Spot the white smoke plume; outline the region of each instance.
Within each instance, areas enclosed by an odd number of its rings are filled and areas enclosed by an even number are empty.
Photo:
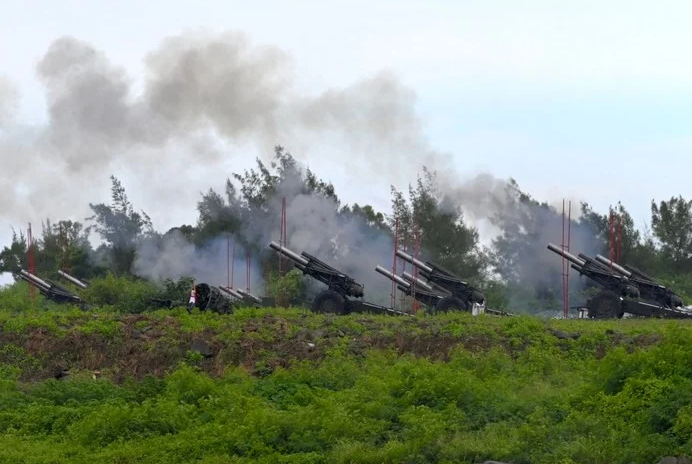
[[[18,92],[15,86],[8,80],[0,75],[0,130],[4,129],[9,125],[13,118],[17,109],[18,101]]]
[[[391,237],[384,233],[370,229],[362,218],[339,215],[339,206],[333,199],[314,193],[305,193],[303,179],[299,172],[288,172],[270,202],[266,211],[249,213],[236,204],[227,205],[228,211],[245,220],[240,236],[233,239],[237,244],[240,238],[246,240],[265,253],[271,241],[280,242],[280,222],[282,214],[282,199],[286,198],[286,225],[287,247],[298,254],[304,251],[353,278],[358,282],[365,285],[365,298],[370,301],[385,303],[391,288],[391,282],[377,275],[374,270],[378,264],[386,265],[391,262],[393,255],[393,242]],[[205,245],[197,252],[181,233],[174,232],[161,239],[145,241],[139,246],[135,266],[136,271],[139,275],[156,280],[193,275],[210,283],[226,283],[219,277],[228,275],[227,239],[218,238]],[[236,251],[235,269],[242,271],[241,281],[244,289],[246,266],[246,251],[238,245]],[[254,288],[261,284],[262,270],[258,265],[257,257],[251,255],[251,272]],[[284,257],[286,269],[293,267],[290,259]],[[321,283],[313,286],[316,291],[325,289]]]
[[[262,275],[251,254],[250,281],[247,280],[247,271],[246,250],[232,237],[216,237],[198,248],[191,244],[179,230],[173,230],[162,237],[144,240],[138,246],[134,269],[136,274],[158,282],[168,279],[176,280],[185,277],[193,277],[196,281],[218,286],[230,286],[234,288],[249,289],[252,293],[260,294],[264,292]]]
[[[340,165],[356,175],[376,173],[391,183],[399,183],[418,170],[423,163],[439,165],[423,134],[421,122],[414,108],[415,94],[400,83],[394,75],[382,73],[361,80],[346,88],[328,90],[314,97],[296,92],[290,56],[276,47],[254,46],[241,34],[228,33],[215,36],[188,33],[164,40],[159,48],[145,57],[146,74],[142,92],[136,95],[133,81],[126,72],[89,44],[71,37],[62,37],[53,42],[37,65],[36,71],[46,90],[49,113],[49,124],[30,137],[18,132],[0,154],[3,163],[12,161],[20,147],[29,147],[34,161],[25,167],[18,163],[10,173],[5,169],[1,179],[5,185],[28,192],[27,197],[18,197],[3,209],[3,215],[9,219],[29,210],[36,216],[59,215],[99,188],[114,167],[131,166],[132,171],[159,175],[168,179],[168,190],[189,185],[189,180],[180,175],[181,167],[207,162],[211,173],[220,161],[227,161],[215,140],[220,139],[239,144],[253,142],[261,153],[269,154],[276,144],[306,147],[297,157],[320,156],[310,152],[310,140],[333,140],[348,155]],[[52,198],[52,204],[45,204],[45,198]],[[72,187],[80,184],[79,193]]]
[[[319,196],[296,193],[287,186],[279,192],[278,198],[286,197],[287,235],[287,247],[298,253],[307,252],[344,273],[348,274],[358,282],[365,285],[365,299],[377,303],[382,303],[391,290],[391,281],[375,273],[375,266],[380,265],[387,267],[392,260],[394,251],[392,237],[369,229],[362,218],[357,217],[347,218],[337,216],[336,206],[332,200]],[[270,240],[278,241],[276,227],[272,228],[268,224],[259,237],[260,243],[268,244]],[[271,216],[280,219],[280,214]]]
[[[441,174],[440,180],[445,192],[475,223],[512,207],[499,193],[507,183],[488,174],[466,180],[454,169],[451,156],[431,149],[415,107],[416,94],[390,73],[376,73],[345,88],[329,89],[318,95],[303,95],[296,90],[291,57],[277,47],[253,45],[243,34],[232,32],[216,35],[188,33],[168,38],[144,58],[146,70],[141,92],[136,93],[133,79],[103,53],[87,43],[71,37],[55,39],[37,65],[36,71],[45,88],[49,111],[49,124],[36,130],[15,129],[0,140],[0,181],[14,194],[5,199],[0,216],[11,222],[31,218],[69,218],[102,193],[112,169],[128,167],[135,177],[148,180],[143,188],[150,203],[140,205],[146,210],[171,210],[171,193],[187,191],[201,179],[220,180],[218,167],[229,160],[219,141],[228,144],[253,143],[262,156],[270,155],[275,144],[300,148],[295,157],[306,162],[324,155],[314,149],[327,139],[344,155],[334,162],[335,169],[346,169],[354,178],[365,179],[374,176],[395,185],[413,181],[423,165]],[[289,244],[297,249],[321,253],[338,238],[339,265],[354,272],[365,284],[382,280],[373,271],[376,264],[387,264],[391,258],[391,245],[378,238],[364,240],[360,223],[338,223],[333,208],[316,197],[289,194]],[[170,247],[183,254],[170,261],[149,263],[153,257],[143,251],[140,271],[151,276],[177,273],[176,259],[192,259],[189,249]],[[251,224],[252,232],[268,245],[270,232],[279,225]],[[0,117],[10,100],[0,88]],[[191,267],[201,272],[207,262],[203,260]],[[188,166],[195,166],[195,174],[187,175]],[[536,253],[547,253],[544,242]]]

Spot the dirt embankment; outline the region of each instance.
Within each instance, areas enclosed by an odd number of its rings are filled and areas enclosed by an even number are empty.
[[[629,337],[611,330],[600,331],[601,336],[584,341],[580,333],[544,327],[531,334],[518,336],[504,333],[502,326],[497,324],[489,330],[450,330],[450,326],[429,320],[411,320],[405,324],[397,323],[393,328],[380,319],[359,318],[346,325],[326,318],[316,325],[309,314],[291,318],[267,314],[215,328],[186,329],[176,317],[156,318],[145,315],[112,316],[109,320],[111,330],[89,330],[76,326],[57,332],[38,327],[19,332],[0,331],[0,364],[20,370],[20,380],[32,381],[78,375],[108,376],[117,382],[130,378],[141,379],[148,375],[161,377],[183,362],[192,363],[213,376],[221,376],[227,366],[242,366],[255,375],[266,375],[278,367],[288,367],[296,360],[319,361],[336,348],[355,356],[362,356],[370,349],[383,349],[443,361],[457,348],[479,353],[499,348],[516,356],[531,345],[551,343],[566,351],[576,349],[600,359],[612,346],[623,345],[633,348],[657,343],[657,337],[652,335]]]

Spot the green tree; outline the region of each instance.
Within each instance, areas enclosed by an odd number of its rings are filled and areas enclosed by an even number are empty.
[[[193,241],[198,244],[202,244],[208,240],[215,237],[226,234],[239,234],[241,230],[243,212],[241,203],[237,196],[236,190],[231,181],[227,179],[225,191],[225,198],[221,195],[211,189],[203,195],[197,206],[199,215]],[[189,228],[187,232],[193,232]]]
[[[553,310],[560,310],[562,298],[561,262],[559,257],[546,250],[547,243],[559,243],[563,222],[562,214],[548,203],[538,201],[519,187],[514,179],[509,180],[502,198],[498,198],[498,211],[492,218],[492,223],[500,229],[500,233],[492,242],[492,268],[506,287],[506,297],[510,301],[513,310],[535,312],[542,308]],[[570,223],[572,246],[576,245],[579,249],[574,251],[590,254],[594,247],[601,252],[602,244],[598,242],[598,232],[589,221],[579,221],[572,219]],[[599,216],[594,216],[588,220],[600,220]],[[584,280],[585,285],[590,285],[589,281]]]
[[[414,246],[415,242],[420,242],[421,259],[430,259],[445,268],[467,279],[483,279],[486,265],[485,256],[479,251],[479,235],[476,229],[465,224],[462,209],[453,204],[439,191],[436,173],[424,168],[422,176],[418,176],[416,186],[409,186],[408,200],[392,186],[392,204],[393,216],[389,220],[389,226],[392,230],[397,226],[394,222],[398,220],[398,235],[400,239],[399,248]]]
[[[341,214],[348,217],[357,217],[363,220],[366,226],[370,228],[374,231],[385,232],[391,233],[391,229],[387,221],[387,217],[382,213],[377,211],[370,205],[360,206],[357,202],[351,206],[347,205],[341,208]]]
[[[669,262],[675,272],[692,272],[692,201],[685,200],[682,196],[672,197],[666,201],[662,201],[658,204],[652,200],[651,205],[652,218],[651,223],[654,236],[659,245],[663,258]]]
[[[634,266],[643,270],[648,269],[655,273],[659,266],[659,260],[651,237],[638,230],[631,215],[622,203],[618,202],[614,207],[610,207],[607,214],[598,213],[587,203],[582,204],[582,215],[580,222],[588,225],[595,231],[594,238],[599,253],[610,258],[610,242],[614,241],[614,247],[618,247],[617,243],[619,240],[619,264],[626,264]],[[613,236],[611,236],[611,213],[613,217]]]
[[[20,229],[19,233],[12,228],[12,240],[9,246],[5,246],[0,253],[0,273],[7,273],[18,274],[21,268],[28,269],[27,250],[27,238]]]
[[[86,229],[87,234],[93,229],[99,234],[108,247],[104,250],[110,266],[115,272],[121,274],[130,273],[135,259],[137,243],[142,239],[155,233],[154,232],[150,218],[145,212],[136,212],[131,204],[121,183],[115,176],[111,176],[112,186],[111,190],[112,196],[112,202],[110,206],[103,204],[88,204],[95,214],[87,219],[94,223]]]
[[[68,220],[64,220],[54,224],[48,219],[42,224],[43,228],[41,237],[33,239],[33,248],[35,271],[40,277],[56,279],[59,277],[57,271],[62,269],[79,278],[89,278],[99,273],[99,269],[95,266],[93,258],[93,250],[81,223]],[[0,252],[0,272],[18,273],[21,267],[28,271],[29,266],[27,252],[27,239],[23,232],[17,233],[13,230],[12,243]]]
[[[43,225],[43,231],[39,256],[39,262],[37,266],[54,277],[57,277],[57,270],[62,269],[79,278],[89,278],[98,273],[93,261],[93,251],[86,231],[81,223],[68,220],[64,220],[54,224],[47,220]]]

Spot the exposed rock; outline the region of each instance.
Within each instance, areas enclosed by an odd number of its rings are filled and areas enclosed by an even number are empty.
[[[153,329],[152,328],[151,326],[146,326],[139,329],[132,329],[131,333],[133,338],[138,339],[139,339],[143,338],[144,334]]]
[[[311,339],[310,332],[308,329],[303,328],[295,335],[295,339],[301,341],[308,340],[306,339]]]
[[[577,339],[582,335],[579,333],[568,333],[564,331],[556,329],[549,329],[550,332],[556,337],[560,339],[566,340],[571,339]]]
[[[311,332],[311,340],[316,340],[322,338],[324,338],[326,334],[326,331],[323,329],[318,329]]]
[[[199,353],[206,358],[213,357],[213,351],[209,344],[203,340],[196,340],[192,342],[191,350]]]
[[[667,456],[660,460],[657,464],[692,464],[690,460],[686,457],[682,456],[681,457]]]

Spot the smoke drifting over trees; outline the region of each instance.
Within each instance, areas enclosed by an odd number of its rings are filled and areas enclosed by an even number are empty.
[[[318,95],[302,95],[296,90],[290,56],[276,47],[252,45],[243,34],[229,33],[214,36],[190,33],[168,38],[145,58],[146,71],[141,92],[125,70],[91,45],[69,36],[55,40],[38,63],[35,71],[45,87],[49,115],[47,126],[30,129],[7,124],[0,139],[1,181],[13,194],[3,203],[2,218],[15,224],[41,218],[83,220],[92,209],[91,231],[98,232],[105,243],[99,249],[85,251],[91,266],[82,265],[85,274],[111,270],[157,280],[188,275],[215,283],[226,281],[226,245],[229,235],[236,244],[236,269],[243,269],[248,255],[253,265],[251,287],[260,286],[276,266],[276,256],[266,248],[270,240],[278,240],[282,198],[287,204],[289,246],[297,251],[309,251],[365,283],[369,299],[386,298],[392,283],[374,273],[375,265],[391,265],[396,217],[400,218],[401,246],[412,246],[419,233],[423,255],[482,285],[497,282],[523,292],[531,302],[537,293],[558,300],[561,261],[545,249],[547,243],[561,240],[562,219],[555,209],[530,197],[512,180],[497,179],[490,172],[469,178],[454,169],[451,156],[433,149],[424,135],[414,93],[390,73],[379,73],[344,88],[329,89]],[[112,205],[90,204],[87,200],[101,196],[109,173],[123,169],[138,178],[150,179],[138,188],[147,193],[146,211],[184,211],[171,193],[207,190],[198,203],[198,224],[179,226],[162,235],[146,214],[135,211],[114,177]],[[304,167],[325,155],[315,149],[326,141],[344,155],[334,161],[334,169],[345,170],[367,188],[373,174],[393,185],[392,214],[381,214],[371,206],[343,204],[332,186]],[[585,205],[574,205],[584,216],[572,226],[572,247],[588,254],[604,251],[603,217]],[[219,173],[228,160],[229,146],[254,145],[258,169],[232,175],[222,195],[210,189],[227,175]],[[0,270],[11,271],[21,264],[22,236],[0,255]],[[0,81],[0,124],[10,120],[16,96],[13,88]],[[651,261],[653,242],[632,236],[630,255]],[[52,272],[62,265],[56,254],[45,262],[45,272]],[[57,230],[47,227],[42,243],[63,230],[64,220]],[[274,146],[279,143],[298,148],[294,156]],[[397,188],[411,183],[406,195]]]
[[[135,83],[122,67],[110,61],[106,55],[89,44],[71,37],[62,37],[54,41],[37,64],[36,71],[46,90],[49,124],[30,137],[17,133],[0,155],[4,161],[12,156],[21,145],[28,148],[37,162],[3,177],[3,183],[29,190],[28,204],[19,199],[3,213],[8,216],[30,207],[38,217],[52,211],[60,216],[85,193],[94,193],[103,180],[103,173],[112,167],[130,166],[133,171],[164,174],[175,187],[184,187],[190,180],[179,174],[183,167],[206,162],[212,167],[227,155],[220,145],[253,143],[265,157],[277,143],[305,147],[297,156],[305,161],[320,154],[310,154],[311,140],[332,140],[349,155],[341,166],[356,175],[377,172],[391,183],[399,183],[424,164],[441,168],[446,158],[430,150],[414,107],[415,93],[402,85],[394,75],[383,73],[361,80],[346,88],[330,89],[316,96],[302,95],[295,90],[290,56],[278,48],[251,44],[242,34],[230,33],[213,36],[191,33],[169,38],[145,57],[146,72],[141,92],[135,93]],[[63,210],[40,205],[48,194],[60,195]],[[69,188],[75,181],[87,191],[80,194]]]

